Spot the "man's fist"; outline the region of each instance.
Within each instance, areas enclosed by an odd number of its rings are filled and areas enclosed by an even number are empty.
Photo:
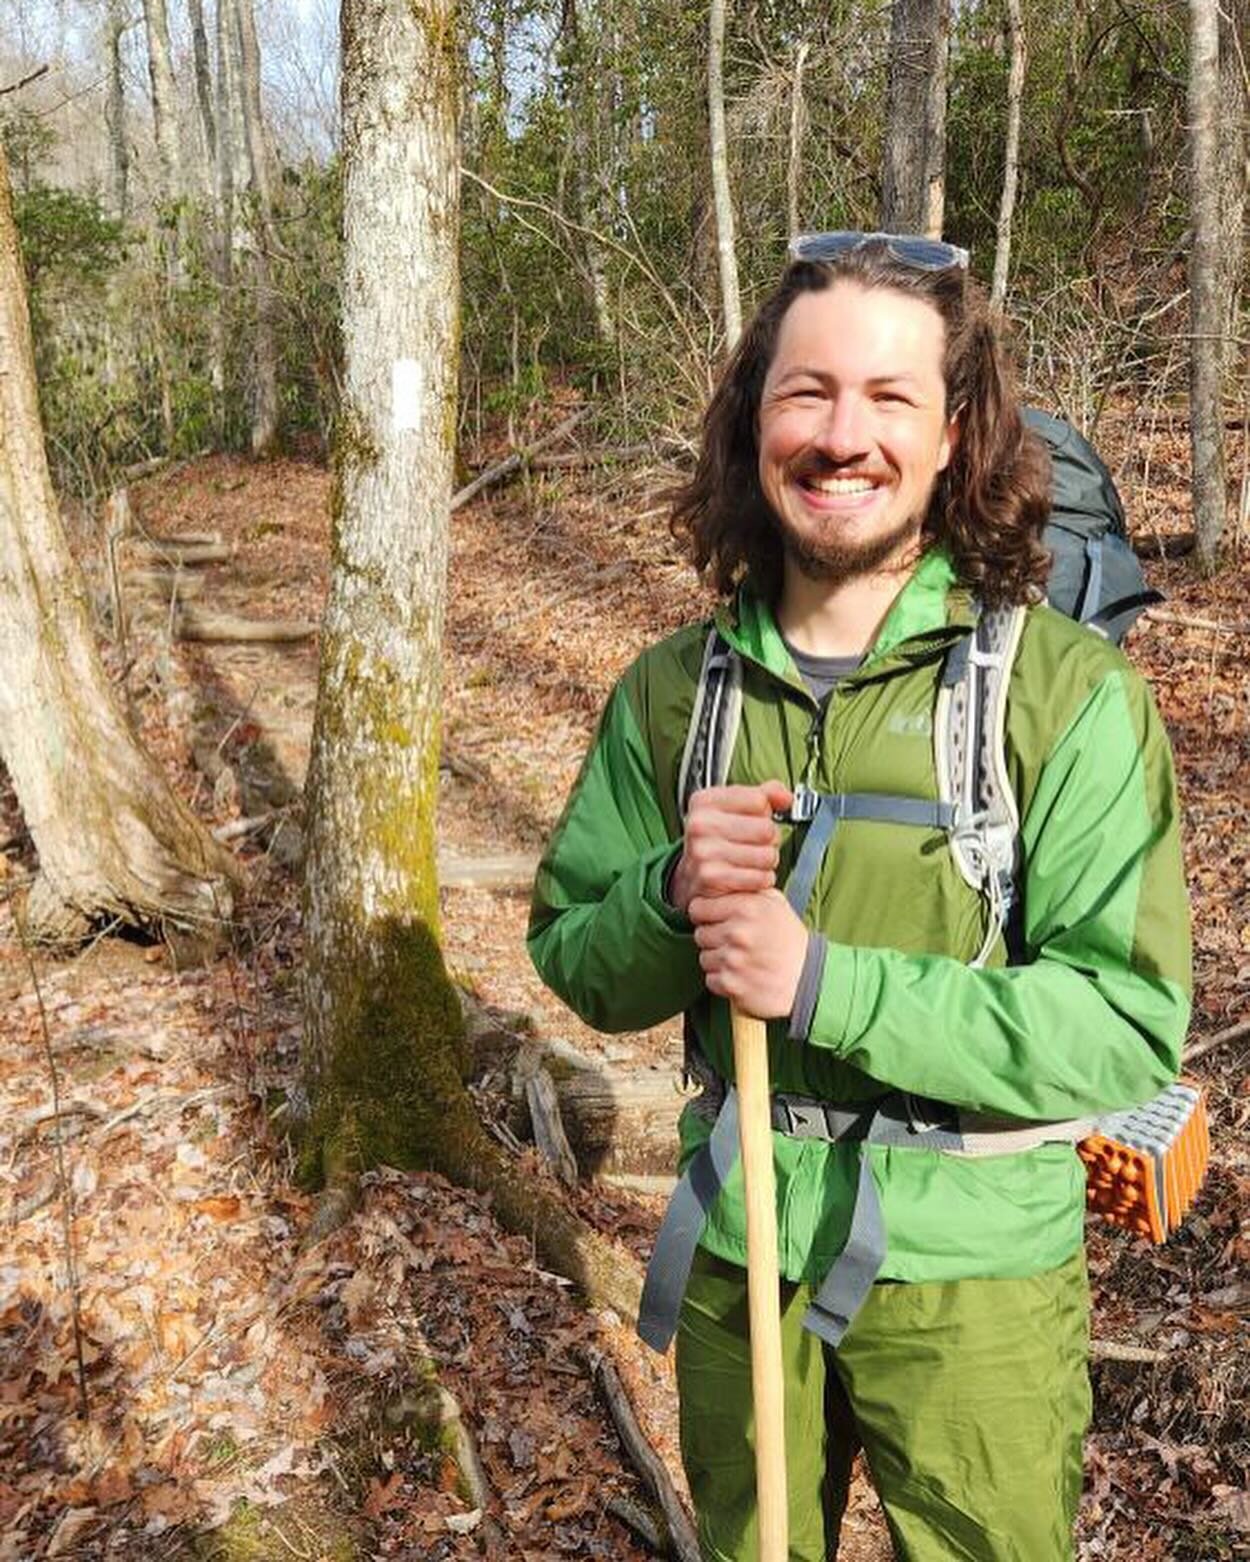
[[[793,794],[779,782],[770,781],[758,786],[728,786],[703,789],[692,794],[687,815],[682,852],[669,883],[669,894],[675,908],[690,916],[691,901],[708,897],[759,892],[773,888],[778,859],[779,831],[772,813],[789,808]]]
[[[807,952],[808,930],[780,891],[771,888],[763,892],[696,897],[688,907],[708,991],[733,1001],[746,1013],[765,1020],[790,1015]]]

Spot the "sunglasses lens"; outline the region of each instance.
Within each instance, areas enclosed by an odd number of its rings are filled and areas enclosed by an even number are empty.
[[[799,235],[791,239],[788,252],[793,260],[830,261],[874,242],[882,243],[897,262],[922,270],[967,269],[969,258],[967,251],[939,240],[919,236],[843,230]]]
[[[963,267],[967,264],[965,252],[942,241],[916,237],[892,238],[887,245],[891,253],[902,262],[923,269],[944,269],[955,266]]]

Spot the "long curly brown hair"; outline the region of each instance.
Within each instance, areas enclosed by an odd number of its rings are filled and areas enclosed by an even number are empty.
[[[958,576],[987,606],[1036,600],[1042,595],[1051,559],[1039,540],[1050,509],[1050,462],[1044,443],[1023,424],[1012,374],[983,291],[962,269],[924,271],[897,261],[883,242],[871,241],[833,261],[795,261],[750,323],[727,363],[704,418],[701,451],[691,480],[670,492],[673,534],[686,545],[697,570],[723,595],[729,596],[745,577],[766,600],[776,601],[784,578],[781,534],[759,483],[757,421],[762,390],[784,316],[798,295],[849,280],[866,289],[888,289],[924,300],[939,312],[945,326],[944,371],[947,409],[959,409],[960,434],[951,461],[938,478],[922,530],[924,546],[945,545]]]

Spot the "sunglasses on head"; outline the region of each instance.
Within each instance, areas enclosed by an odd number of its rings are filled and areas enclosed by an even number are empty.
[[[797,235],[789,241],[789,254],[793,260],[829,261],[856,251],[869,244],[881,243],[892,258],[900,264],[923,271],[937,271],[955,268],[967,270],[970,256],[967,249],[922,236],[845,230]]]

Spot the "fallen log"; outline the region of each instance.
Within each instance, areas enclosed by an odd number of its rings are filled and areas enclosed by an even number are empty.
[[[1250,634],[1250,622],[1224,623],[1204,618],[1191,617],[1162,609],[1150,608],[1142,616],[1147,622],[1220,634],[1239,635]]]
[[[268,621],[248,619],[225,614],[213,615],[184,611],[177,614],[174,626],[175,637],[182,640],[219,643],[240,642],[290,643],[307,639],[317,635],[320,625],[314,621]]]
[[[536,853],[519,853],[477,858],[463,858],[438,855],[438,878],[440,888],[480,888],[507,891],[530,891],[540,859]]]
[[[453,513],[465,505],[485,489],[512,477],[529,465],[537,454],[571,434],[586,415],[584,408],[566,418],[553,430],[525,449],[517,451],[485,470],[458,491],[452,498],[450,508]]]
[[[662,1178],[672,1175],[678,1142],[677,1122],[687,1098],[681,1093],[675,1069],[655,1068],[621,1070],[585,1056],[564,1042],[521,1042],[511,1087],[513,1112],[509,1127],[522,1136],[532,1129],[524,1083],[531,1070],[544,1066],[554,1082],[561,1119],[578,1166],[585,1175],[621,1174]]]
[[[233,556],[233,548],[222,542],[196,543],[183,543],[174,538],[159,542],[146,539],[132,544],[133,551],[143,558],[163,561],[171,565],[178,564],[188,566],[227,561]]]
[[[123,572],[122,579],[125,585],[140,590],[152,590],[166,596],[175,591],[180,598],[198,595],[203,591],[207,583],[204,577],[190,574],[178,566],[164,568],[138,569],[128,569]]]

